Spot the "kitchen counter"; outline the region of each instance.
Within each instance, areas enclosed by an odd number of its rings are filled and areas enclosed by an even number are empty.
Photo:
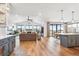
[[[79,45],[79,33],[58,33],[58,34],[60,38],[60,44],[65,47],[78,47]]]
[[[79,33],[54,33],[57,35],[79,35]]]
[[[0,35],[0,40],[5,39],[3,38],[7,38],[13,36],[15,35]]]
[[[13,35],[0,35],[0,55],[3,56],[7,56],[11,54],[15,47],[15,36]]]

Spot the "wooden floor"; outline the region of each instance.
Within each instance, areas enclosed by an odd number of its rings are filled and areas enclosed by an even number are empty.
[[[16,39],[16,47],[11,55],[12,56],[76,56],[74,55],[78,56],[79,54],[79,47],[71,48],[66,48],[62,46],[60,46],[60,42],[59,39],[56,39],[52,37],[48,38],[42,38],[41,40],[37,41],[21,41],[20,43],[19,39]]]

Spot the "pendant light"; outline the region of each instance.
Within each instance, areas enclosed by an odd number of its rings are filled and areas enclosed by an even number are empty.
[[[61,10],[61,20],[63,20],[63,11],[65,10]]]
[[[61,13],[61,21],[62,19],[64,24],[64,17],[63,19],[64,13],[63,14],[64,10],[62,8]]]
[[[72,23],[74,23],[74,15],[75,11],[72,11]]]

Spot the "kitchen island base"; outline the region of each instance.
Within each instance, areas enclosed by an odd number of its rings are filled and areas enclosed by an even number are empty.
[[[7,56],[11,54],[15,47],[15,36],[11,35],[7,35],[5,36],[1,36],[0,41],[0,56]]]

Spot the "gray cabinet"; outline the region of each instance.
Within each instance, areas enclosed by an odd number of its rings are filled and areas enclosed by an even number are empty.
[[[8,44],[9,46],[8,41],[5,37],[4,39],[0,40],[0,48],[2,51],[0,55],[9,55],[8,52]]]
[[[79,46],[79,36],[77,35],[75,39],[76,41],[76,46]]]
[[[8,48],[9,50],[8,45],[8,43],[6,43],[0,46],[0,53],[1,51],[0,56],[4,55],[3,56],[9,55],[8,50],[9,52]]]
[[[10,47],[9,51],[10,53],[14,50],[15,44],[15,37],[10,37],[9,40],[10,38],[9,43],[9,49]]]
[[[14,50],[15,44],[15,36],[11,36],[4,38],[0,40],[0,55],[6,56],[10,55],[13,50]]]
[[[79,36],[77,35],[60,35],[60,44],[65,47],[74,47],[79,46]]]
[[[3,54],[4,46],[0,46],[0,56],[4,55]]]
[[[4,52],[3,50],[3,56],[8,56],[10,54],[8,53],[9,51],[8,43],[7,43],[5,44],[4,44],[3,48]]]
[[[75,36],[68,36],[67,39],[68,43],[68,47],[72,47],[76,46],[76,43]]]
[[[68,42],[67,41],[67,36],[60,36],[60,44],[66,47],[67,47],[68,43],[67,45]]]

